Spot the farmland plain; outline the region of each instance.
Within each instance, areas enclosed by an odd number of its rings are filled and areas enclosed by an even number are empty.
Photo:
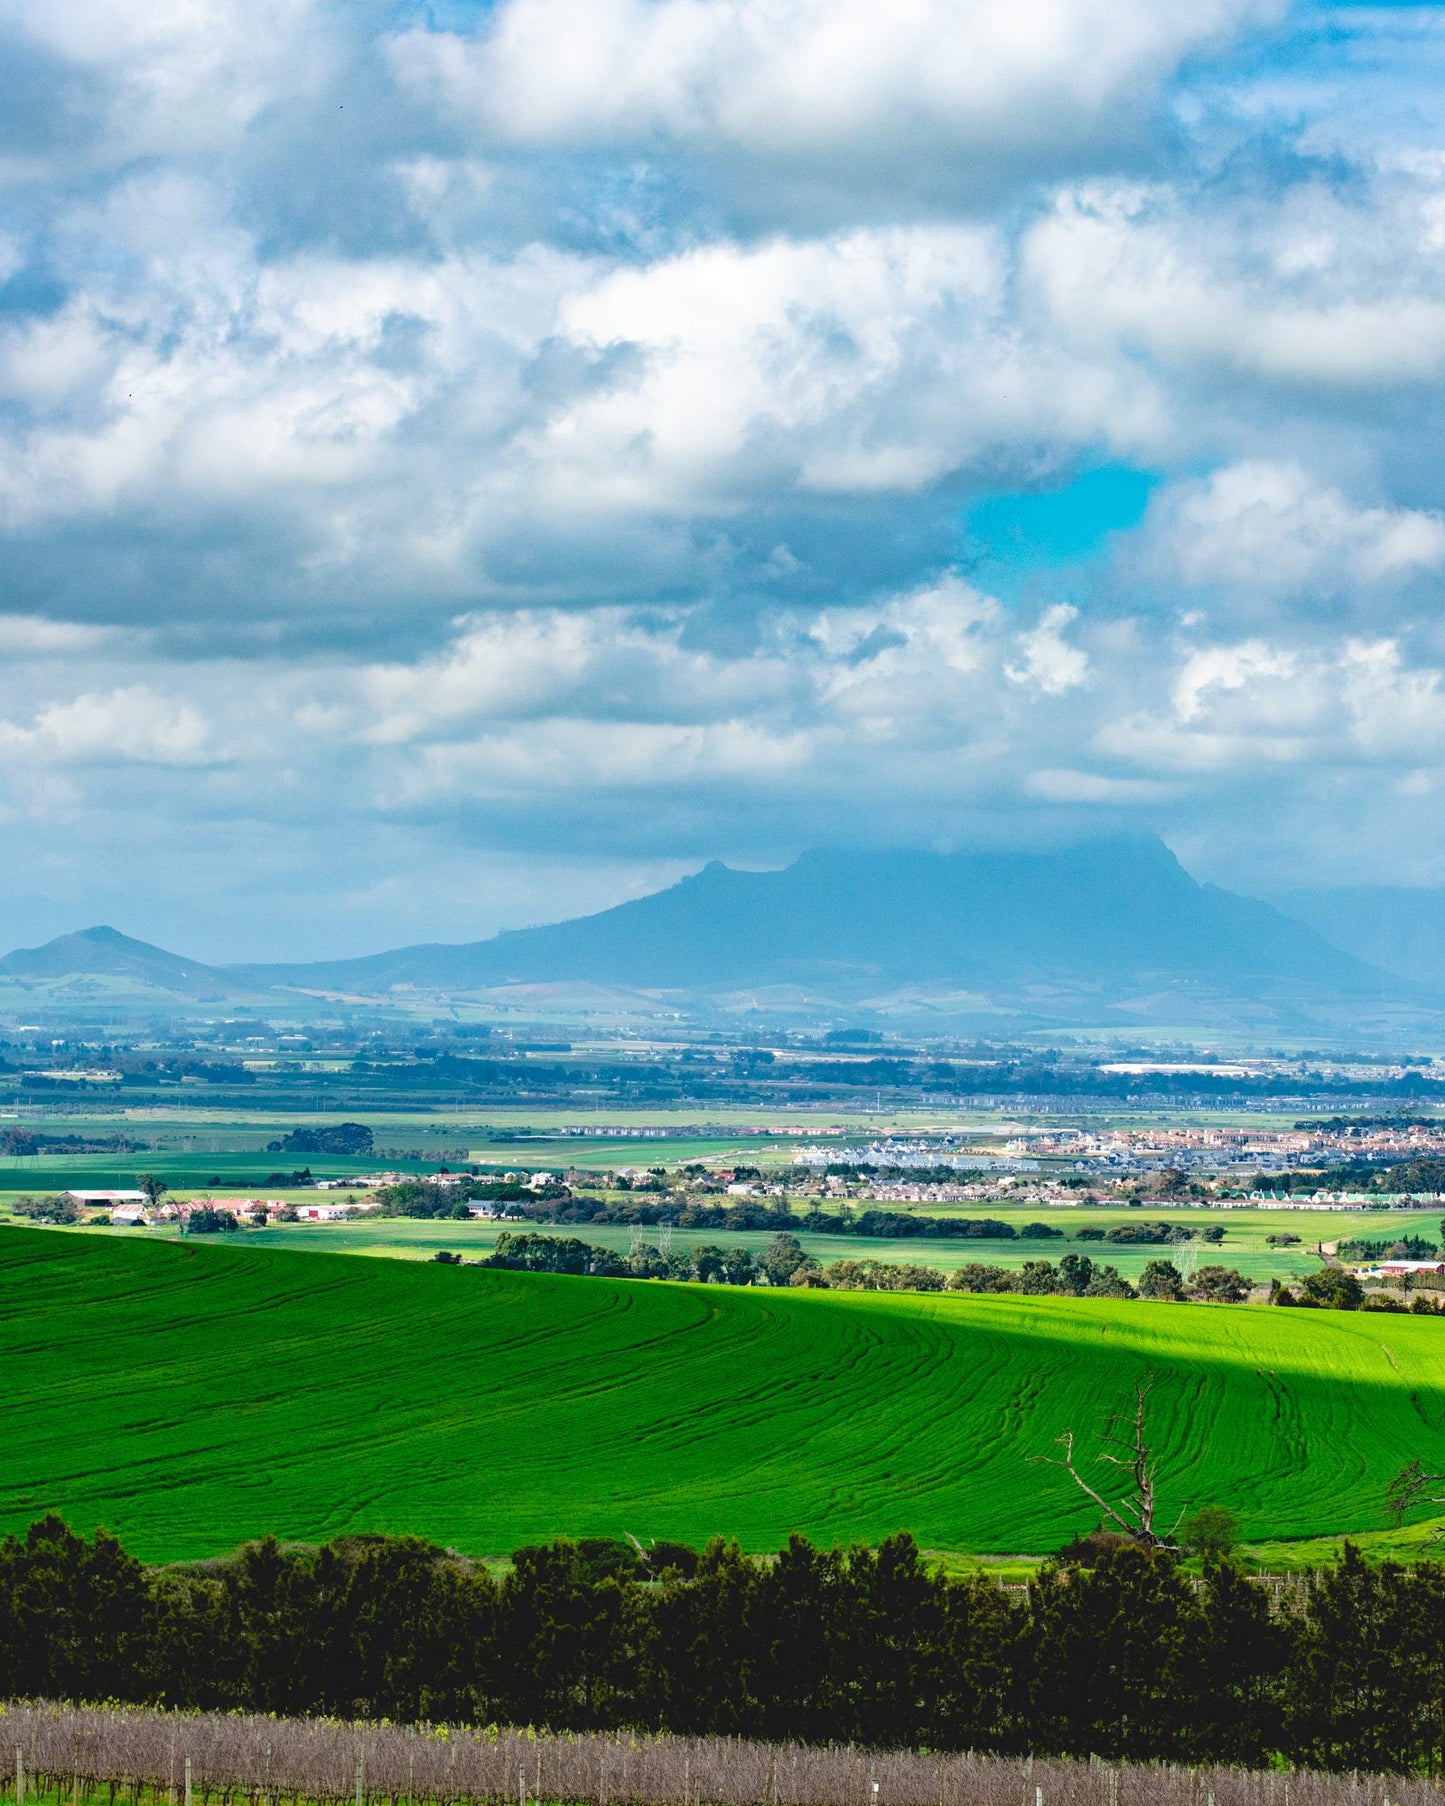
[[[1226,1264],[1256,1282],[1300,1278],[1322,1265],[1315,1246],[1348,1237],[1387,1241],[1411,1233],[1436,1241],[1442,1220],[1440,1208],[1326,1212],[1260,1209],[1220,1211],[1161,1206],[1131,1211],[1122,1205],[1094,1210],[1033,1205],[1011,1206],[983,1203],[966,1206],[917,1206],[922,1214],[990,1216],[1018,1228],[1039,1222],[1059,1230],[1059,1239],[901,1237],[887,1239],[800,1231],[803,1249],[824,1264],[839,1259],[917,1262],[949,1273],[972,1261],[1018,1269],[1027,1260],[1053,1260],[1070,1251],[1116,1267],[1127,1278],[1136,1281],[1149,1259]],[[407,1259],[431,1259],[443,1248],[473,1259],[491,1253],[500,1232],[519,1228],[580,1239],[626,1254],[634,1233],[629,1227],[585,1224],[562,1226],[489,1220],[466,1222],[368,1216],[348,1222],[282,1224],[245,1232],[248,1244]],[[1106,1230],[1142,1217],[1193,1230],[1224,1229],[1224,1240],[1215,1246],[1198,1240],[1180,1245],[1118,1244],[1078,1238],[1080,1229]],[[759,1254],[770,1238],[767,1231],[675,1229],[670,1245],[683,1253],[703,1244],[744,1246]],[[118,1237],[177,1238],[177,1228],[121,1229],[92,1231]],[[316,1193],[267,1191],[303,1205]],[[1298,1245],[1270,1245],[1268,1235],[1297,1234]],[[656,1229],[641,1229],[643,1239],[656,1242]]]
[[[1148,1370],[1158,1376],[1153,1419],[1164,1513],[1210,1501],[1236,1509],[1251,1540],[1275,1544],[1384,1529],[1383,1485],[1409,1458],[1445,1467],[1445,1323],[1422,1318],[1042,1298],[806,1293],[561,1278],[263,1248],[249,1234],[239,1246],[12,1228],[0,1229],[0,1326],[7,1380],[0,1402],[0,1528],[17,1529],[48,1508],[87,1528],[103,1521],[147,1559],[201,1558],[265,1531],[308,1541],[345,1531],[413,1531],[481,1556],[555,1534],[633,1534],[698,1541],[717,1531],[765,1549],[797,1529],[829,1541],[910,1529],[930,1548],[974,1552],[1048,1551],[1096,1516],[1058,1470],[1033,1464],[1065,1427],[1087,1436],[1109,1404]]]

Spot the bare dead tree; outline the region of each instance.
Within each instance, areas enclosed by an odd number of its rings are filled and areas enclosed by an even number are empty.
[[[1132,1404],[1122,1402],[1107,1418],[1098,1438],[1100,1446],[1095,1459],[1127,1474],[1130,1482],[1126,1493],[1112,1503],[1099,1488],[1091,1484],[1078,1469],[1075,1433],[1069,1428],[1056,1441],[1064,1452],[1062,1457],[1032,1457],[1034,1461],[1063,1468],[1080,1488],[1121,1533],[1148,1547],[1173,1545],[1173,1531],[1162,1537],[1154,1529],[1156,1498],[1155,1470],[1146,1435],[1148,1398],[1156,1383],[1154,1374],[1147,1374],[1133,1387]]]
[[[1445,1505],[1445,1496],[1432,1496],[1431,1488],[1445,1483],[1445,1474],[1427,1473],[1418,1457],[1405,1466],[1386,1489],[1386,1504],[1395,1521],[1396,1529],[1400,1527],[1406,1514],[1420,1504]],[[1433,1533],[1436,1539],[1441,1538],[1442,1532],[1438,1529]]]

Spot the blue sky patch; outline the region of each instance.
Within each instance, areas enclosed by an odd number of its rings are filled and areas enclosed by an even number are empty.
[[[1097,554],[1110,534],[1137,526],[1160,479],[1156,475],[1125,465],[1105,465],[1086,472],[1061,489],[1039,493],[1014,493],[985,497],[968,509],[964,518],[965,554],[991,580],[1071,564]]]

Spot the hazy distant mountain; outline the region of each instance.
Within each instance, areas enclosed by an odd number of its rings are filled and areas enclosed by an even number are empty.
[[[1445,988],[1445,889],[1373,886],[1298,889],[1280,894],[1272,900],[1282,912],[1311,927],[1333,944],[1383,970],[1420,983]]]
[[[739,872],[716,862],[664,891],[590,916],[461,945],[422,945],[355,960],[233,969],[236,978],[379,995],[399,986],[462,991],[515,983],[586,983],[635,989],[715,992],[740,987],[791,985],[828,995],[859,997],[909,987],[987,993],[1063,985],[1108,993],[1184,985],[1250,999],[1284,986],[1338,995],[1377,995],[1402,988],[1269,906],[1193,880],[1159,839],[1106,839],[1054,852],[920,853],[808,853],[781,872]]]
[[[47,986],[87,980],[116,982],[150,991],[157,991],[198,1001],[221,1000],[234,995],[242,988],[234,977],[194,961],[190,961],[104,925],[55,938],[39,947],[16,950],[0,960],[0,978]]]
[[[65,1002],[99,994],[211,1004],[303,989],[386,1001],[413,991],[462,995],[516,985],[666,993],[699,999],[746,999],[787,1008],[842,1003],[970,1018],[1066,1025],[1105,1021],[1245,1027],[1394,1024],[1441,1001],[1332,945],[1313,928],[1265,904],[1195,881],[1158,839],[1121,837],[1048,852],[926,853],[808,853],[781,872],[740,872],[716,862],[664,891],[593,915],[459,945],[421,945],[351,960],[216,969],[99,927],[0,958],[0,980]]]

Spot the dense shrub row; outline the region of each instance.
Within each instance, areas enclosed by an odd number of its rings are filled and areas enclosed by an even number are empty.
[[[1445,1567],[1371,1569],[1349,1548],[1337,1567],[1311,1577],[1298,1616],[1274,1617],[1266,1592],[1229,1564],[1214,1565],[1196,1588],[1170,1556],[1123,1542],[1102,1548],[1092,1569],[1046,1568],[1026,1592],[1012,1596],[983,1578],[949,1579],[926,1572],[911,1538],[897,1535],[874,1550],[822,1551],[795,1537],[775,1560],[750,1559],[718,1539],[705,1550],[586,1541],[519,1550],[505,1579],[413,1538],[345,1538],[317,1550],[286,1549],[269,1539],[224,1562],[146,1571],[104,1532],[87,1542],[50,1517],[0,1547],[0,1694],[310,1714],[531,1724],[559,1729],[627,1728],[901,1747],[1259,1764],[1277,1755],[1307,1767],[1437,1773],[1445,1766]]]
[[[1388,1195],[1422,1194],[1432,1196],[1445,1192],[1445,1158],[1419,1156],[1406,1161],[1387,1164],[1365,1160],[1317,1169],[1295,1169],[1284,1172],[1255,1174],[1250,1189],[1286,1196],[1299,1193],[1308,1195],[1318,1189],[1366,1192],[1373,1191]]]
[[[1069,1251],[1057,1262],[1027,1259],[1018,1270],[971,1262],[948,1273],[924,1264],[847,1258],[824,1265],[804,1252],[796,1236],[785,1232],[774,1235],[761,1252],[706,1243],[671,1252],[644,1243],[627,1254],[576,1238],[532,1232],[500,1232],[493,1254],[464,1264],[513,1270],[634,1279],[855,1290],[994,1293],[1238,1303],[1250,1296],[1250,1283],[1235,1270],[1216,1265],[1201,1266],[1187,1282],[1172,1263],[1160,1259],[1146,1263],[1137,1290],[1113,1267]],[[462,1265],[461,1256],[444,1250],[437,1260]]]

